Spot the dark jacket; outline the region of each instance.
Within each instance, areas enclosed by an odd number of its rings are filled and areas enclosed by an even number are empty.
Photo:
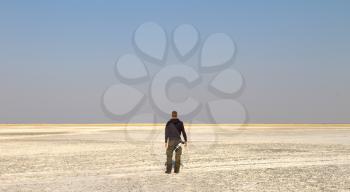
[[[170,119],[167,123],[165,129],[165,142],[167,142],[167,139],[181,139],[181,132],[184,138],[185,142],[187,142],[187,136],[184,127],[183,122],[178,119]]]

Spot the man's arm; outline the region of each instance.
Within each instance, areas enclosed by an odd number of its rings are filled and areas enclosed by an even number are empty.
[[[165,127],[165,142],[166,144],[169,137],[169,133],[167,132],[169,132],[168,127],[168,122]]]
[[[165,125],[165,129],[164,133],[165,139],[165,143],[167,142],[168,136],[168,132],[167,134],[168,130],[167,127],[169,127]]]
[[[165,129],[165,148],[169,147],[168,146],[168,139],[169,137],[168,132],[168,125],[167,127],[168,123],[167,122]]]

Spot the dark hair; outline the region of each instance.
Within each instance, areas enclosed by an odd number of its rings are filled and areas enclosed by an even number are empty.
[[[177,111],[172,111],[172,117],[177,117]]]

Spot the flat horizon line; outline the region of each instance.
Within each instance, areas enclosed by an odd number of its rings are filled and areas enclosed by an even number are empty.
[[[244,127],[306,127],[343,127],[350,128],[350,124],[336,123],[284,123],[286,124],[280,123],[275,124],[273,123],[257,123],[235,124],[236,123],[228,124],[216,124],[194,123],[188,123],[184,122],[185,125],[196,126],[221,126]],[[72,127],[89,126],[87,127],[94,126],[100,126],[104,127],[117,126],[117,127],[124,126],[163,126],[166,124],[164,123],[37,123],[33,124],[29,123],[30,124],[17,123],[19,124],[13,123],[9,123],[11,124],[0,124],[0,127],[4,127],[27,126],[61,126]]]

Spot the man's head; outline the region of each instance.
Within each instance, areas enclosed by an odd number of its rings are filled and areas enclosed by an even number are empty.
[[[177,112],[176,111],[172,111],[171,115],[172,113],[172,119],[177,119]]]

